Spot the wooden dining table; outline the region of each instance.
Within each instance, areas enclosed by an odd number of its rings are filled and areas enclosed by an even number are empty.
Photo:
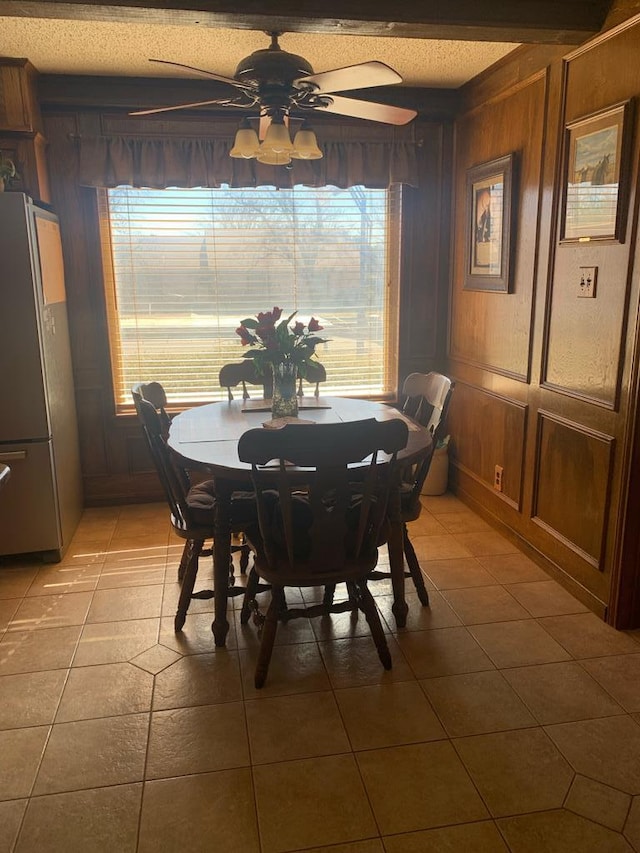
[[[239,461],[237,447],[242,434],[271,420],[269,400],[250,399],[211,403],[191,408],[174,417],[170,429],[168,444],[187,468],[205,472],[215,479],[216,497],[214,524],[214,618],[212,629],[216,646],[224,646],[229,627],[227,617],[228,577],[231,554],[231,503],[233,492],[252,490],[251,465]],[[352,422],[369,418],[384,420],[400,417],[407,422],[409,429],[407,446],[398,455],[399,462],[409,465],[421,458],[431,447],[432,439],[428,431],[404,416],[396,409],[383,403],[343,397],[304,397],[300,400],[299,419],[320,423]],[[405,627],[408,608],[404,593],[403,529],[400,514],[400,493],[396,488],[390,495],[388,552],[394,601],[392,611],[398,627]],[[385,464],[384,454],[380,457],[379,464]],[[274,466],[274,479],[278,470]]]

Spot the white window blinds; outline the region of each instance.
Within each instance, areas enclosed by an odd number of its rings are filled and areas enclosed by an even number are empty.
[[[397,374],[398,230],[399,191],[300,187],[278,191],[270,187],[234,189],[225,186],[218,189],[137,189],[126,187],[99,191],[102,242],[113,377],[117,410],[124,411],[131,406],[130,388],[135,382],[157,380],[165,386],[170,403],[183,404],[225,398],[217,377],[225,363],[241,361],[244,350],[235,331],[241,320],[279,305],[286,316],[297,309],[299,319],[318,318],[331,342],[317,347],[317,356],[328,372],[322,394],[385,397],[394,395]]]

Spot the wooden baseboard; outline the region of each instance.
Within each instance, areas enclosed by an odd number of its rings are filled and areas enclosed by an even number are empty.
[[[550,577],[558,582],[576,598],[604,621],[607,621],[607,605],[569,575],[558,565],[533,546],[516,531],[490,511],[485,504],[481,502],[457,483],[451,490],[458,498],[499,532],[516,545],[528,557],[544,570]]]
[[[153,472],[138,474],[134,476],[88,477],[83,479],[84,495],[84,507],[93,507],[156,502],[165,500],[157,475]]]

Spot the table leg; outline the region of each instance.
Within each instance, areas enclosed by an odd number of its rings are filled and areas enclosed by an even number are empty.
[[[391,489],[388,508],[389,524],[389,532],[388,545],[390,569],[394,601],[392,607],[397,627],[402,628],[406,626],[408,607],[405,599],[404,582],[404,561],[403,538],[403,527],[401,518],[400,495],[400,489]]]
[[[216,647],[225,647],[226,638],[229,628],[227,613],[229,566],[231,555],[231,525],[230,521],[232,486],[221,479],[216,479],[216,505],[214,523],[214,619],[212,626]]]

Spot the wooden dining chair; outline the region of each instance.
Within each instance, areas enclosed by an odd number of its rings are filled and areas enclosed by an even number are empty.
[[[139,383],[132,388],[132,396],[144,436],[170,509],[170,521],[175,532],[185,543],[178,573],[178,579],[182,585],[174,625],[175,631],[180,631],[184,625],[191,598],[206,599],[213,597],[213,590],[203,590],[193,593],[201,556],[213,556],[212,548],[204,549],[205,541],[214,539],[215,485],[213,480],[192,484],[187,470],[179,464],[166,443],[167,438],[161,413],[152,402],[145,398],[150,383]],[[231,508],[232,532],[243,533],[245,527],[254,525],[257,521],[255,498],[252,493],[235,493],[232,498]],[[244,587],[235,587],[234,567],[231,561],[229,575],[229,596],[244,594]],[[245,571],[249,560],[250,546],[246,544],[231,547],[231,551],[240,551]]]
[[[247,588],[247,599],[251,599],[254,586],[261,578],[271,585],[271,601],[265,617],[254,604],[256,619],[262,630],[261,644],[255,673],[255,688],[264,686],[279,621],[361,609],[365,615],[381,661],[386,670],[392,667],[391,658],[374,600],[367,586],[367,578],[377,563],[380,532],[386,518],[389,489],[397,485],[397,452],[407,445],[408,425],[401,419],[379,421],[372,419],[348,423],[289,425],[277,430],[253,429],[241,436],[238,446],[238,459],[252,464],[252,476],[256,492],[259,526],[247,532],[255,550],[255,560]],[[287,606],[285,587],[333,586],[346,581],[350,600],[336,604],[327,601],[301,608]],[[370,457],[361,470],[347,467],[363,461]],[[266,466],[277,459],[277,469]],[[389,454],[390,458],[378,459],[381,453]]]
[[[221,387],[226,388],[229,402],[234,399],[232,389],[240,386],[242,390],[242,398],[245,400],[250,398],[247,385],[259,386],[262,390],[264,398],[272,397],[272,377],[269,373],[259,374],[252,359],[246,359],[241,362],[224,364],[219,373],[219,383]]]
[[[325,367],[319,362],[313,361],[309,361],[306,365],[304,370],[305,374],[304,379],[300,374],[298,380],[297,397],[304,397],[304,381],[314,385],[314,396],[318,399],[320,392],[320,383],[325,382],[327,377]]]
[[[420,566],[408,532],[407,523],[418,519],[422,508],[420,497],[438,441],[443,437],[446,421],[446,416],[454,386],[453,382],[443,374],[431,372],[426,374],[412,373],[405,380],[402,391],[405,401],[401,412],[431,432],[432,444],[423,457],[407,471],[401,489],[401,517],[403,525],[403,550],[409,571],[404,574],[411,577],[422,605],[427,607],[429,600]]]
[[[171,417],[167,411],[168,403],[165,390],[161,383],[155,381],[137,383],[132,390],[132,394],[134,397],[134,404],[136,395],[140,396],[154,406],[160,418],[163,434],[168,437],[169,430],[171,423]]]

